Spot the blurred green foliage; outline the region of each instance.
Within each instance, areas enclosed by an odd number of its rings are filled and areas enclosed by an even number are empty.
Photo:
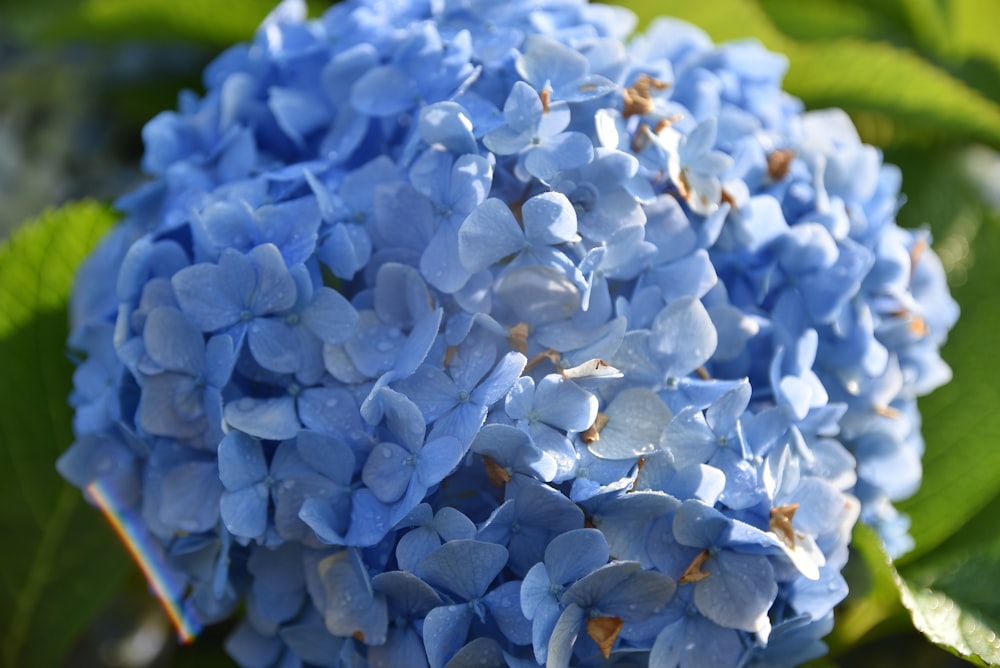
[[[908,201],[898,215],[902,225],[929,227],[964,314],[943,354],[954,370],[954,382],[922,401],[926,444],[925,477],[921,491],[900,505],[911,517],[916,548],[896,563],[888,562],[872,532],[860,526],[847,571],[852,593],[839,611],[829,657],[815,666],[953,666],[959,659],[931,647],[913,628],[948,651],[975,663],[1000,663],[1000,600],[993,594],[1000,579],[1000,387],[993,365],[1000,312],[993,288],[1000,282],[1000,169],[996,152],[1000,145],[1000,1],[977,0],[621,0],[646,24],[657,15],[679,16],[699,24],[717,41],[752,37],[790,58],[785,87],[812,109],[838,105],[851,113],[864,140],[882,147],[888,160],[902,167]],[[141,578],[123,576],[124,552],[76,490],[59,481],[52,464],[71,439],[66,403],[71,367],[61,354],[66,331],[65,302],[73,267],[113,218],[106,207],[83,202],[43,216],[0,246],[0,392],[5,403],[0,420],[0,456],[13,477],[0,487],[0,528],[19,537],[16,549],[0,551],[0,665],[57,666],[87,623],[93,630],[71,656],[75,664],[92,665],[110,616],[134,614],[120,602],[136,592],[147,600]],[[0,167],[0,193],[5,175],[45,174],[45,155],[72,162],[71,147],[85,134],[92,142],[82,153],[95,159],[54,173],[56,181],[138,165],[140,122],[173,103],[180,86],[198,87],[198,74],[209,57],[230,43],[247,38],[272,5],[271,0],[38,0],[0,3],[0,46],[21,56],[11,61],[62,77],[38,87],[39,74],[0,66],[0,130],[17,128],[16,164]],[[220,665],[223,629],[214,629],[195,647],[171,648],[158,661],[187,665]],[[115,120],[95,142],[88,123],[111,111]],[[61,120],[28,131],[39,107]],[[34,137],[42,148],[25,150],[25,137]],[[89,66],[79,75],[79,53],[85,53]],[[123,53],[133,65],[121,68]],[[315,15],[324,5],[310,3]]]

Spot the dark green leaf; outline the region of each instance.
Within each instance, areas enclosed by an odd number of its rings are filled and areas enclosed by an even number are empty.
[[[223,46],[250,38],[261,21],[276,4],[273,0],[214,0],[210,3],[199,0],[80,0],[74,9],[61,15],[47,26],[46,37],[59,39],[76,38],[104,41],[131,41],[144,40],[193,42]]]
[[[278,0],[214,0],[208,3],[201,0],[38,0],[30,2],[0,4],[0,26],[23,40],[110,42],[162,41],[192,43],[220,47],[249,39],[265,16],[278,4]],[[317,15],[332,3],[322,0],[309,0],[311,15]]]
[[[908,37],[904,27],[876,11],[875,7],[865,4],[853,4],[839,0],[812,0],[808,3],[797,0],[760,0],[760,5],[777,28],[787,36],[797,40],[806,41],[847,37],[874,39],[891,39],[904,42]]]
[[[904,185],[914,200],[902,210],[916,222],[933,222],[936,235],[936,246],[953,280],[953,293],[964,312],[941,353],[953,370],[954,380],[921,401],[925,447],[923,484],[915,496],[899,505],[911,517],[916,549],[903,560],[909,561],[948,542],[959,529],[1000,496],[1000,450],[995,446],[1000,427],[1000,391],[993,364],[996,336],[1000,323],[1000,312],[996,307],[995,289],[1000,281],[1000,221],[995,214],[989,214],[955,175],[961,173],[961,166],[945,155],[938,162],[938,169],[925,172],[924,176]]]
[[[0,406],[0,470],[8,472],[7,481],[0,486],[0,522],[8,543],[0,556],[0,663],[11,666],[45,666],[57,663],[91,616],[105,603],[127,573],[125,555],[97,512],[85,504],[79,491],[63,481],[54,470],[55,460],[72,439],[67,401],[72,369],[63,352],[67,330],[66,301],[75,267],[113,220],[111,211],[93,203],[81,203],[51,212],[19,230],[0,247]]]

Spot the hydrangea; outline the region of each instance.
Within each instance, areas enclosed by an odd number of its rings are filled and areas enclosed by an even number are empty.
[[[696,27],[663,18],[626,43],[635,19],[624,9],[572,0],[488,2],[348,0],[309,20],[302,0],[284,0],[249,43],[230,48],[205,70],[205,95],[187,94],[145,127],[147,185],[117,202],[125,218],[82,268],[73,301],[72,347],[81,353],[74,393],[76,441],[58,463],[61,474],[82,488],[98,481],[140,517],[185,588],[186,605],[202,624],[246,610],[226,649],[243,666],[590,666],[620,659],[649,666],[795,665],[821,655],[835,606],[847,593],[842,574],[855,521],[873,524],[894,553],[907,549],[907,521],[892,505],[919,485],[921,444],[916,398],[950,378],[937,352],[958,315],[926,233],[896,226],[900,172],[863,144],[843,111],[807,111],[780,88],[786,60],[749,41],[716,46]]]

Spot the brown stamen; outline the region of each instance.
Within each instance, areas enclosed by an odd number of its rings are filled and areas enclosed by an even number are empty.
[[[534,368],[544,360],[550,360],[553,364],[557,364],[561,359],[561,354],[557,351],[553,349],[548,349],[537,354],[528,361],[524,368],[524,372],[528,372]]]
[[[600,431],[607,425],[609,418],[607,414],[599,412],[596,417],[594,424],[587,429],[580,433],[580,437],[583,442],[588,445],[599,440]]]
[[[682,576],[678,580],[678,584],[698,582],[708,577],[711,573],[702,570],[701,567],[710,556],[710,552],[706,549],[698,554],[687,568]]]
[[[770,512],[770,530],[774,533],[791,549],[795,549],[795,534],[792,524],[792,520],[799,506],[798,502],[779,506],[772,508]]]
[[[877,405],[872,407],[873,412],[884,417],[895,420],[901,418],[902,414],[896,409],[889,406],[879,406]]]
[[[494,486],[498,488],[503,488],[505,484],[511,480],[511,476],[508,471],[489,456],[483,455],[484,466],[487,477]]]
[[[589,619],[587,623],[587,633],[593,639],[600,649],[605,659],[609,658],[613,646],[623,626],[623,620],[617,617],[595,617]]]
[[[922,238],[918,238],[910,249],[910,259],[911,263],[910,268],[910,280],[912,281],[916,270],[917,264],[921,257],[928,247],[926,239]]]
[[[623,97],[624,101],[623,116],[627,118],[634,115],[643,115],[653,110],[652,90],[663,91],[670,87],[669,83],[657,79],[648,75],[642,74],[637,79],[633,85],[623,90]]]
[[[508,334],[507,341],[512,349],[524,355],[527,355],[527,339],[529,332],[529,324],[521,322],[508,329]]]
[[[785,178],[789,172],[791,163],[795,156],[795,152],[788,150],[780,149],[774,151],[767,156],[767,161],[768,173],[771,179],[775,181],[779,181]]]

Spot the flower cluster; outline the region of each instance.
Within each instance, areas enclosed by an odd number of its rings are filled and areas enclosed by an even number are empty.
[[[891,505],[919,485],[921,444],[915,399],[949,378],[937,351],[958,313],[926,234],[895,225],[900,177],[838,111],[807,112],[780,88],[786,60],[749,41],[716,46],[697,28],[664,18],[626,43],[635,21],[626,10],[574,0],[351,0],[307,21],[302,1],[285,0],[248,43],[228,50],[204,72],[205,95],[184,94],[177,111],[158,115],[144,129],[149,184],[118,202],[126,218],[81,269],[74,299],[71,345],[81,353],[73,396],[77,440],[58,465],[80,487],[99,480],[139,513],[187,584],[187,601],[204,624],[246,611],[226,649],[243,666],[584,666],[616,661],[655,666],[791,666],[822,654],[834,607],[847,592],[842,576],[852,527],[859,518],[877,527],[892,550],[905,550],[907,523]]]

